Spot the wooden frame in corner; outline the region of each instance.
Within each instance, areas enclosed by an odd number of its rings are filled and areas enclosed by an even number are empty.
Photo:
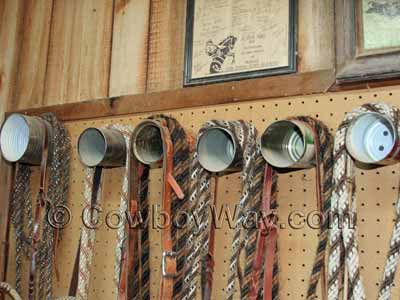
[[[385,27],[396,26],[400,26],[400,6],[398,1],[390,0],[335,0],[336,26],[336,61],[337,71],[336,76],[338,84],[354,82],[359,82],[372,80],[400,78],[400,45],[399,41],[391,41],[385,32],[388,33]]]

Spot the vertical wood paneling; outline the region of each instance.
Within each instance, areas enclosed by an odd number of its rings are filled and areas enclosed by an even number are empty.
[[[147,85],[147,92],[152,92],[175,89],[182,87],[183,75],[184,49],[185,22],[186,8],[186,0],[151,0],[150,32],[148,76]]]
[[[11,109],[20,109],[43,106],[43,102],[44,90],[44,84],[46,69],[48,48],[50,27],[53,0],[27,0],[23,1],[24,9],[23,24],[21,36],[21,47],[19,55],[18,70],[14,100],[11,104]]]
[[[298,58],[299,72],[307,72],[326,69],[330,69],[334,68],[335,53],[334,34],[334,1],[330,0],[300,0],[298,3]]]
[[[15,81],[20,42],[20,34],[23,17],[23,9],[22,0],[7,0],[5,1],[0,1],[0,78],[0,120],[2,119],[5,111],[12,106],[12,99],[13,91],[15,88]]]
[[[137,94],[144,93],[146,88],[147,64],[148,39],[150,0],[134,0],[130,1],[124,0],[116,0],[114,10],[113,37],[110,82],[110,88],[109,97],[131,94]]]
[[[111,47],[113,6],[113,0],[67,0],[54,0],[53,14],[47,72],[45,87],[45,105],[75,102],[92,99],[107,97],[108,93]]]
[[[80,69],[80,81],[79,85],[80,89],[79,98],[81,100],[93,99],[107,97],[109,85],[112,28],[113,12],[113,0],[84,0],[82,9],[83,29],[82,47]]]
[[[10,106],[14,88],[15,88],[15,83],[17,60],[20,44],[20,32],[21,30],[23,9],[22,0],[4,0],[0,2],[0,123],[3,121],[4,113]],[[8,165],[0,158],[0,254],[0,280],[3,280],[4,262],[5,257],[4,252],[4,242],[6,234],[8,209],[9,205],[8,198],[9,172]]]

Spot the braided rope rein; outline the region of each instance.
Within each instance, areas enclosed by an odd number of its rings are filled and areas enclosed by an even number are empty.
[[[129,157],[131,154],[131,136],[133,131],[133,127],[125,125],[116,124],[111,126],[108,128],[117,130],[122,133],[125,141],[126,147],[126,164],[123,177],[122,188],[119,207],[119,215],[121,218],[119,221],[119,226],[117,229],[117,241],[115,251],[114,278],[116,290],[116,295],[118,295],[119,284],[120,282],[121,269],[122,255],[125,244],[127,238],[126,221],[127,223],[126,214],[128,207],[129,197],[128,193],[129,181]]]
[[[33,212],[31,192],[30,187],[31,167],[24,164],[18,164],[16,177],[11,204],[11,221],[15,229],[16,249],[16,281],[15,290],[20,294],[22,289],[22,257],[24,253],[28,258],[30,254],[30,242],[32,238],[33,226]],[[71,144],[68,132],[63,123],[59,122],[54,114],[50,113],[46,113],[41,116],[43,120],[47,121],[53,129],[53,143],[52,152],[50,155],[52,158],[49,164],[49,177],[47,197],[50,201],[46,203],[45,211],[45,217],[53,205],[66,205],[69,188],[70,156],[71,148]],[[43,299],[50,300],[52,297],[52,273],[54,265],[53,262],[55,255],[55,228],[50,225],[46,217],[42,219],[42,236],[38,246],[38,262],[39,266],[38,271],[38,299]],[[25,226],[28,230],[25,234]],[[61,235],[57,237],[60,239]]]
[[[322,178],[320,178],[321,190],[322,195],[321,203],[318,203],[319,209],[323,216],[324,216],[322,226],[320,227],[319,238],[311,274],[310,275],[306,299],[311,300],[316,299],[317,295],[316,293],[318,284],[321,278],[325,281],[324,269],[329,233],[329,215],[331,207],[331,202],[333,183],[333,138],[328,129],[327,126],[318,120],[307,116],[293,117],[290,119],[300,121],[308,125],[312,130],[314,137],[314,141],[318,141],[319,149],[316,149],[316,154],[319,153],[319,160],[323,170]],[[326,282],[322,282],[322,286],[325,287]],[[322,298],[325,299],[326,295],[322,295]],[[327,292],[323,290],[322,293]]]
[[[79,264],[78,285],[76,299],[81,300],[87,300],[89,295],[90,276],[95,242],[95,231],[96,229],[83,226],[81,232],[81,236]],[[118,296],[118,288],[120,279],[122,255],[122,251],[127,235],[125,226],[126,222],[126,212],[128,205],[128,170],[129,166],[126,164],[123,181],[119,210],[121,221],[117,230],[117,241],[115,251],[114,278],[116,289],[116,293]],[[92,191],[95,168],[87,168],[85,172],[84,197],[84,207],[91,207]],[[130,155],[130,139],[133,128],[130,126],[116,124],[105,127],[108,128],[118,130],[123,134],[127,148],[127,156]],[[102,184],[100,184],[97,196],[97,205],[101,205]],[[64,299],[72,299],[75,297],[69,297],[65,298],[58,298],[59,300]]]
[[[244,221],[246,211],[250,211],[258,212],[261,204],[262,177],[264,164],[261,153],[256,144],[256,130],[254,126],[242,121],[223,121],[213,120],[206,123],[200,130],[199,135],[206,130],[213,127],[221,127],[226,129],[233,133],[236,137],[238,142],[238,146],[243,153],[241,179],[242,177],[242,195],[238,207],[238,214],[232,246],[233,250],[230,262],[227,291],[227,299],[232,299],[235,289],[234,287],[237,276],[242,277],[238,272],[240,251],[244,246],[245,252],[245,280],[241,287],[241,293],[243,297],[247,297],[251,280],[251,270],[255,253],[255,247],[257,235],[257,228],[251,228],[245,230],[242,234],[241,227]],[[194,226],[195,222],[194,217],[199,221],[197,232],[193,232],[189,235],[188,242],[188,252],[187,263],[193,267],[185,274],[185,295],[184,299],[195,299],[197,290],[200,283],[199,277],[205,268],[202,264],[205,264],[208,253],[209,241],[209,230],[210,226],[209,217],[209,208],[211,204],[211,197],[210,188],[211,174],[200,165],[198,158],[198,153],[194,153],[192,161],[192,166],[190,196],[189,200],[191,211],[191,216],[189,226]]]
[[[336,217],[332,221],[330,235],[330,252],[328,264],[328,300],[339,300],[340,288],[343,284],[342,280],[345,267],[341,258],[344,254],[347,269],[349,284],[349,299],[360,300],[366,299],[365,292],[360,273],[357,237],[357,228],[356,224],[352,224],[351,216],[356,220],[356,201],[354,167],[354,162],[346,150],[345,145],[345,139],[350,122],[360,115],[367,112],[373,112],[382,114],[392,120],[395,125],[399,133],[400,131],[399,116],[399,110],[384,103],[370,103],[360,107],[347,114],[344,120],[339,127],[336,134],[334,150],[334,189],[332,197],[332,215]],[[393,232],[387,259],[378,297],[379,300],[385,300],[390,299],[390,290],[393,284],[395,272],[398,264],[400,248],[399,244],[400,236],[399,199],[396,208],[397,216]]]

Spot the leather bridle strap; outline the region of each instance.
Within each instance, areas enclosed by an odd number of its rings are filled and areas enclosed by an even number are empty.
[[[78,283],[79,271],[79,262],[80,252],[81,236],[78,243],[78,244],[75,260],[70,283],[68,295],[71,296],[76,296],[77,292]]]
[[[41,209],[45,206],[46,200],[46,194],[47,166],[49,149],[48,140],[48,131],[47,126],[43,121],[42,126],[43,130],[42,147],[42,156],[40,168],[40,186],[35,208],[33,229],[31,245],[31,263],[29,273],[29,285],[28,300],[34,300],[35,296],[35,279],[37,263],[38,248],[40,237],[39,235],[40,225]]]
[[[255,258],[253,263],[252,282],[249,297],[250,300],[257,300],[260,290],[260,285],[259,283],[262,271],[263,262],[264,260],[263,282],[264,300],[273,300],[273,275],[275,259],[275,252],[277,241],[277,226],[273,223],[271,211],[271,198],[275,193],[272,192],[273,188],[273,177],[275,176],[273,168],[266,164],[264,175],[264,182],[262,206],[262,217],[259,223],[259,229],[257,241],[257,248]]]
[[[173,299],[174,278],[177,273],[176,252],[173,251],[173,244],[171,232],[171,222],[167,222],[167,225],[163,228],[162,235],[162,267],[161,265],[162,275],[160,289],[160,300],[168,300]],[[174,188],[178,197],[183,194],[173,176],[173,147],[169,130],[165,126],[160,124],[160,129],[163,142],[163,176],[164,180],[162,196],[163,198],[163,210],[167,216],[171,216],[171,205],[172,201],[171,197],[172,189]]]
[[[93,222],[93,213],[98,203],[98,199],[101,193],[101,187],[102,167],[96,167],[86,169],[85,194],[85,200],[84,205],[90,212],[88,217],[90,218],[89,223],[82,226],[80,245],[78,284],[76,297],[80,300],[84,300],[88,299],[91,269],[93,252],[94,252],[95,236],[95,225]]]

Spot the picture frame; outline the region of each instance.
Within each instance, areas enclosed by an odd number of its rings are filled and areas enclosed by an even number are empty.
[[[397,47],[372,47],[369,50],[364,43],[366,38],[364,30],[365,12],[362,5],[364,0],[335,0],[336,16],[335,20],[336,26],[336,69],[337,67],[336,79],[338,84],[376,80],[388,79],[392,79],[400,76],[400,45]],[[369,5],[374,8],[374,0],[370,0]],[[377,4],[381,5],[386,0],[378,0]],[[370,43],[371,45],[376,46],[376,40],[375,43]],[[377,13],[382,11],[377,9]]]
[[[282,5],[287,1],[287,23],[269,25],[283,28],[284,46],[282,41],[275,49],[256,41],[261,41],[275,38],[279,41],[279,31],[275,32],[273,37],[267,37],[268,30],[263,30],[265,37],[258,39],[259,35],[246,30],[246,35],[242,32],[228,28],[230,23],[223,20],[217,20],[225,32],[237,32],[233,34],[227,34],[223,36],[215,29],[215,25],[209,27],[202,17],[196,4],[204,0],[187,0],[187,6],[186,29],[183,86],[190,86],[223,82],[294,73],[297,71],[296,62],[297,8],[296,0],[273,0]],[[248,49],[252,47],[245,43],[255,42],[258,48],[253,53],[243,50],[236,54],[235,49]],[[251,23],[253,18],[247,18],[251,24],[242,24],[248,28],[257,28],[255,24]],[[267,62],[269,57],[280,57],[275,60],[276,64]],[[228,58],[233,66],[224,69],[224,64],[228,65]],[[275,7],[271,6],[265,8],[265,14]],[[210,39],[203,38],[208,34],[211,27]],[[248,35],[257,37],[248,41]],[[234,6],[236,0],[231,0],[230,5]],[[211,18],[208,13],[203,13],[209,20]],[[222,37],[217,38],[212,35],[216,33]],[[260,2],[248,0],[255,2],[258,6]],[[236,15],[231,18],[241,18]],[[261,54],[257,58],[257,51]],[[227,0],[220,3],[226,4]],[[218,4],[218,0],[213,3]],[[274,53],[270,56],[266,54]],[[245,64],[249,61],[249,65]]]

